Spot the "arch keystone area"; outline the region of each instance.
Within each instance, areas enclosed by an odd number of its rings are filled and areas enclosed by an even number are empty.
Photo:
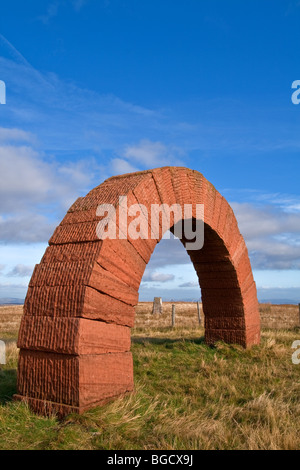
[[[194,223],[196,217],[194,209],[196,204],[204,204],[204,245],[202,249],[188,251],[198,276],[202,294],[203,309],[205,316],[205,339],[209,346],[219,340],[248,347],[260,341],[260,323],[256,288],[245,242],[239,231],[236,219],[229,204],[202,175],[196,171],[178,167],[164,167],[110,178],[74,203],[52,236],[40,264],[36,265],[28,288],[18,340],[20,351],[18,370],[18,394],[14,398],[27,401],[34,411],[45,414],[53,412],[63,415],[73,412],[81,412],[133,390],[133,366],[130,348],[130,329],[134,324],[135,307],[138,302],[138,291],[145,268],[159,239],[99,239],[96,232],[100,217],[96,215],[99,204],[111,204],[118,209],[119,196],[127,196],[128,205],[141,204],[151,213],[151,204],[192,204]],[[145,217],[142,225],[151,229]],[[172,229],[175,220],[171,220],[168,228]]]

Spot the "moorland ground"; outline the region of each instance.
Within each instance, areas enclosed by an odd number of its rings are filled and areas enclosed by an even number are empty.
[[[134,360],[135,392],[106,405],[89,411],[80,416],[70,415],[61,422],[54,416],[46,418],[32,414],[26,405],[12,400],[12,396],[16,391],[16,376],[18,353],[16,342],[22,311],[22,306],[0,307],[0,338],[6,342],[6,364],[0,367],[0,449],[164,449],[300,449],[300,366],[292,363],[292,343],[300,337],[298,306],[280,306],[260,305],[263,326],[261,344],[247,350],[235,345],[227,345],[221,342],[212,347],[205,346],[203,325],[199,325],[196,304],[190,303],[176,303],[176,327],[171,328],[171,303],[164,305],[163,315],[151,315],[151,303],[140,303],[137,308],[136,324],[132,332],[132,351]]]

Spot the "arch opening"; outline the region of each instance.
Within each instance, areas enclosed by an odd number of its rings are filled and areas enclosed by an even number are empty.
[[[204,327],[204,320],[201,305],[201,291],[197,274],[189,255],[182,241],[173,235],[171,228],[156,246],[147,265],[141,281],[139,292],[139,300],[136,310],[134,329],[131,334],[146,337],[156,331],[160,335],[164,329],[168,335],[171,327],[176,325],[176,331],[183,329],[189,329],[204,340],[204,329],[198,330],[199,326]],[[155,315],[153,311],[153,303],[155,298],[161,298],[162,302],[162,309],[161,314]],[[172,315],[172,305],[175,305],[175,324],[173,324]],[[199,314],[201,320],[199,323]],[[200,305],[196,304],[200,301]]]
[[[45,413],[56,412],[62,416],[74,411],[79,413],[133,390],[133,368],[130,347],[130,330],[134,323],[135,307],[138,302],[138,292],[143,274],[153,252],[160,239],[122,237],[118,239],[99,239],[97,233],[99,219],[97,212],[98,204],[110,204],[118,208],[120,204],[120,196],[126,196],[130,204],[140,204],[143,212],[150,210],[153,204],[191,204],[193,212],[192,216],[193,224],[198,223],[197,214],[194,210],[194,204],[204,204],[204,246],[200,250],[189,249],[188,240],[183,237],[181,241],[186,248],[197,274],[202,294],[203,309],[205,316],[205,339],[208,345],[220,340],[248,347],[260,341],[260,324],[256,288],[245,242],[239,231],[234,214],[227,202],[200,173],[184,168],[166,167],[157,169],[110,178],[73,204],[49,241],[49,245],[40,263],[36,266],[28,288],[18,342],[20,353],[18,369],[18,394],[14,397],[19,400],[26,400],[36,412]],[[177,223],[172,217],[167,228],[174,232]],[[144,214],[144,225],[150,234],[152,229]],[[124,228],[119,217],[116,224],[124,235]],[[129,215],[128,224],[133,220]]]

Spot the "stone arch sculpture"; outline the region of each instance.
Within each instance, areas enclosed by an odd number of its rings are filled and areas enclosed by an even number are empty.
[[[56,412],[60,415],[83,411],[125,393],[133,390],[133,367],[130,349],[130,329],[134,324],[135,306],[138,301],[138,290],[145,268],[158,241],[154,239],[136,239],[99,240],[96,230],[99,219],[96,214],[98,205],[104,203],[118,205],[120,195],[126,195],[129,204],[138,203],[148,208],[152,204],[204,204],[204,245],[201,250],[188,252],[199,278],[205,317],[205,339],[208,345],[220,340],[230,343],[237,343],[246,347],[260,342],[260,324],[256,288],[245,242],[239,231],[235,216],[228,203],[199,172],[179,167],[165,167],[110,178],[73,204],[49,241],[49,245],[40,263],[36,266],[29,285],[18,340],[20,351],[18,370],[18,394],[14,398],[27,401],[30,407],[37,412],[44,413]]]

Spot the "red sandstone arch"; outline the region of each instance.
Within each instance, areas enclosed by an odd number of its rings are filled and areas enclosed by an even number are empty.
[[[181,204],[196,203],[205,205],[205,239],[203,249],[189,253],[199,278],[205,316],[205,339],[209,345],[218,340],[240,344],[246,347],[260,342],[260,324],[256,288],[246,246],[231,208],[227,202],[199,172],[172,166],[157,169],[110,178],[74,203],[50,239],[48,247],[40,263],[36,266],[29,285],[18,341],[20,352],[18,371],[18,395],[14,398],[27,401],[35,411],[45,413],[55,411],[62,415],[73,411],[80,412],[133,389],[133,369],[130,348],[130,328],[134,323],[135,306],[138,301],[138,290],[144,271],[158,240],[98,240],[95,229],[100,219],[95,215],[98,204],[107,203],[118,204],[119,195],[127,195],[129,204],[139,203],[149,207],[151,203]]]

